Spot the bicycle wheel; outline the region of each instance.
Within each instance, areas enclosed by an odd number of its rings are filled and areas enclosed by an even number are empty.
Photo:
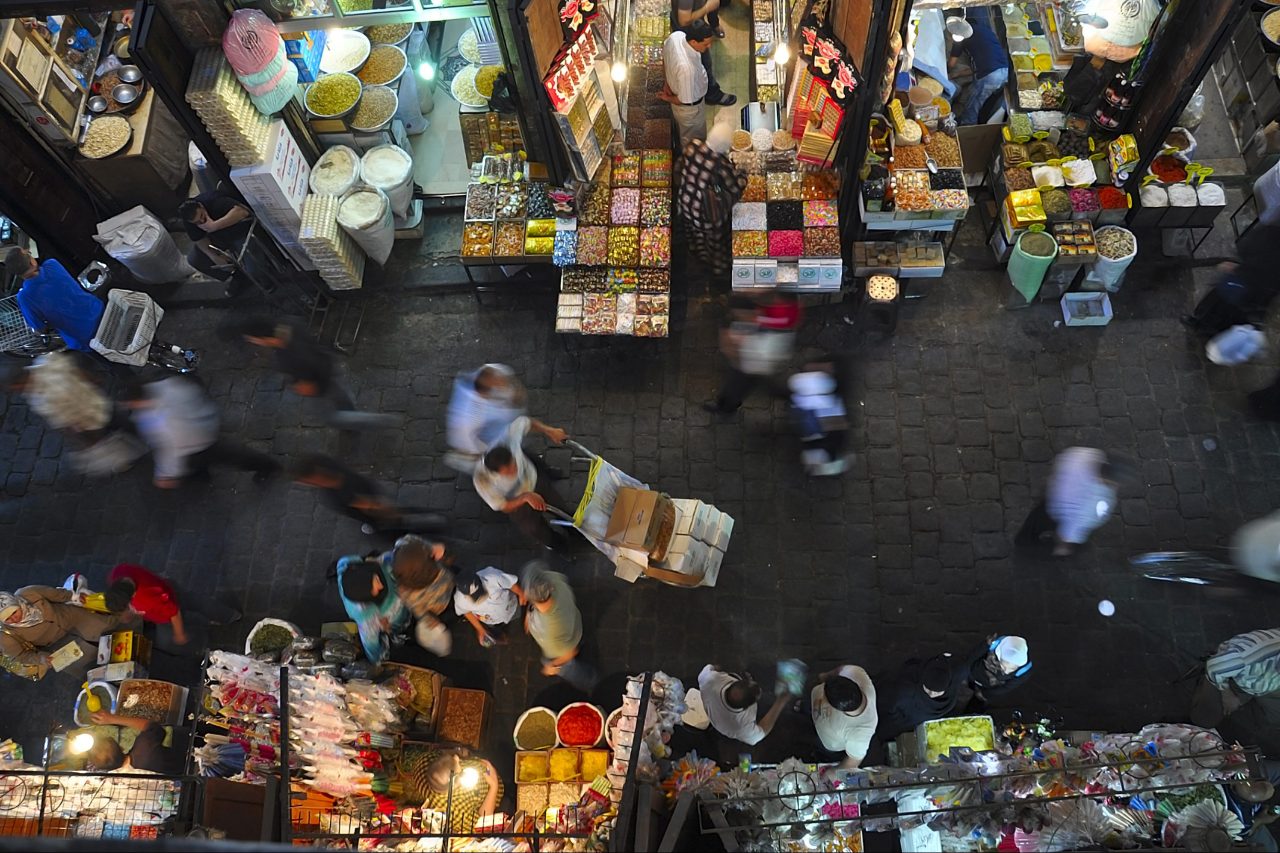
[[[1238,574],[1232,566],[1204,553],[1187,551],[1183,552],[1154,552],[1138,555],[1130,559],[1130,565],[1140,572],[1145,578],[1157,581],[1202,586],[1226,585],[1238,582]]]

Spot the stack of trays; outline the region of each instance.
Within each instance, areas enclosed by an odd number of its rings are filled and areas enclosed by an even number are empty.
[[[214,138],[233,167],[252,166],[265,160],[271,125],[271,119],[259,112],[235,77],[220,48],[213,47],[202,50],[197,53],[186,94],[186,98]]]
[[[322,278],[333,290],[353,290],[362,286],[365,258],[364,252],[338,224],[337,215],[340,204],[340,197],[309,194],[304,203],[298,241],[316,264]]]

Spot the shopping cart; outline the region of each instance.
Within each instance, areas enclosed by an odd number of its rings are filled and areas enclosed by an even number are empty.
[[[155,340],[155,332],[165,312],[149,295],[138,291],[114,290],[108,294],[105,308],[94,337],[90,344],[91,348],[110,361],[137,367],[150,364],[185,373],[194,371],[198,360],[198,355],[195,351]]]
[[[25,357],[33,357],[62,347],[62,342],[37,333],[31,330],[21,312],[16,295],[0,299],[0,352]]]
[[[606,532],[616,501],[619,490],[623,488],[648,489],[647,485],[627,474],[575,441],[567,440],[563,444],[573,450],[572,461],[587,463],[587,480],[582,496],[574,513],[570,515],[554,507],[548,506],[546,511],[558,520],[551,523],[562,526],[575,528],[616,566],[620,548],[605,541]]]

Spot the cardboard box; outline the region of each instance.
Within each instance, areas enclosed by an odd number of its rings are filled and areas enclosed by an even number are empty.
[[[729,543],[734,525],[734,519],[727,514],[721,513],[714,537],[707,540],[716,549],[721,552],[727,551],[728,543]]]
[[[129,662],[137,662],[146,667],[150,666],[152,643],[138,631],[128,630],[102,636],[99,641],[96,663],[99,665]]]
[[[691,536],[694,518],[701,501],[686,499],[672,501],[675,505],[676,517],[674,532],[674,536]]]
[[[119,682],[129,679],[145,679],[149,677],[148,669],[135,661],[102,665],[88,670],[87,675],[87,680],[92,681]]]
[[[302,205],[308,190],[310,168],[299,147],[282,120],[277,119],[272,125],[266,148],[266,157],[262,163],[231,169],[230,178],[256,211],[263,207],[281,211],[291,211],[294,226],[300,223]]]
[[[719,523],[720,511],[710,504],[702,504],[695,515],[692,533],[693,538],[703,542],[713,541],[715,537],[715,532]]]
[[[714,549],[702,542],[695,540],[688,540],[684,544],[685,550],[669,552],[660,567],[680,574],[701,577],[704,573],[705,567],[710,554]]]
[[[631,488],[624,488],[619,491],[606,531],[605,540],[611,544],[629,548],[642,549],[653,557],[665,551],[675,527],[675,509],[671,499],[655,491]]]
[[[718,579],[718,573],[720,569],[724,555],[724,552],[718,549],[712,548],[708,553],[707,559],[704,567],[701,585],[711,587],[715,586]]]

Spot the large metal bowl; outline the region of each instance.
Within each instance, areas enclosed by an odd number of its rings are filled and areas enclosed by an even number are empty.
[[[1264,14],[1259,21],[1259,28],[1264,40],[1265,45],[1269,45],[1271,49],[1275,49],[1280,48],[1280,41],[1272,38],[1267,34],[1267,27],[1275,23],[1280,17],[1280,7],[1274,7]]]
[[[143,79],[143,72],[137,66],[131,65],[124,65],[117,69],[117,75],[122,82],[132,84],[136,84]]]
[[[111,96],[118,104],[125,105],[129,105],[138,99],[141,93],[139,88],[135,85],[123,82],[118,84],[111,89]]]

